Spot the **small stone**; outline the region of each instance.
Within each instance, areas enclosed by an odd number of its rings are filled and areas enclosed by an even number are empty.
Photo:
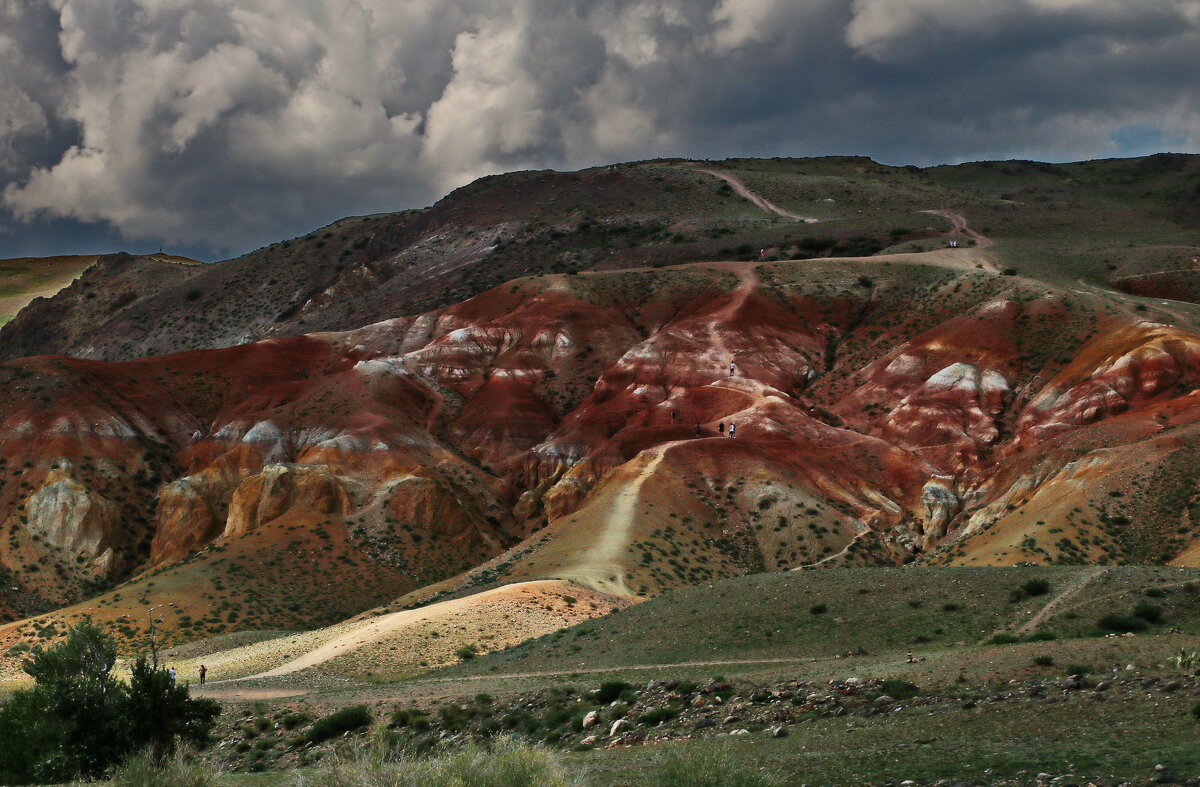
[[[723,724],[733,724],[739,720],[738,716],[730,715],[723,720]]]
[[[623,731],[627,729],[631,726],[630,722],[626,719],[619,719],[612,724],[609,733],[609,737],[616,737]]]
[[[744,729],[735,729],[728,734],[731,735],[746,735],[750,734],[748,730]]]
[[[1182,686],[1182,683],[1177,680],[1172,680],[1162,686],[1163,691],[1172,692],[1179,690]]]
[[[1161,773],[1166,771],[1167,767],[1163,764],[1159,763],[1154,766],[1154,771]]]
[[[1103,692],[1108,690],[1112,685],[1106,681],[1102,681],[1097,683],[1095,687],[1095,691],[1099,692]]]
[[[710,728],[716,726],[715,720],[709,717],[703,717],[695,722],[693,725],[693,729],[698,730]]]
[[[1050,774],[1042,772],[1037,775],[1037,781],[1049,781],[1054,777]]]
[[[878,709],[890,706],[895,702],[894,699],[887,695],[881,695],[874,700],[872,704],[873,708]]]
[[[582,729],[587,730],[595,726],[599,719],[599,712],[594,710],[587,713],[582,720]]]
[[[772,738],[781,738],[786,737],[790,734],[785,726],[777,726],[770,729],[769,733]]]

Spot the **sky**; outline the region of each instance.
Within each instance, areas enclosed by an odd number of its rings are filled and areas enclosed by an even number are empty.
[[[421,207],[482,175],[522,169],[567,169],[656,157],[866,155],[884,163],[924,165],[1009,157],[1056,161],[1200,150],[1200,0],[343,0],[0,0],[0,257],[163,249],[208,260],[230,257],[348,216]]]

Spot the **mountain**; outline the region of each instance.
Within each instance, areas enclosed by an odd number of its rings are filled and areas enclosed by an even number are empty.
[[[510,616],[514,633],[579,620],[580,606],[545,598],[587,599],[594,614],[679,587],[752,572],[853,565],[1167,562],[1200,566],[1194,473],[1200,403],[1200,306],[1137,293],[1137,283],[1167,274],[1191,282],[1197,232],[1176,196],[1200,166],[1190,157],[1050,166],[1018,162],[916,170],[852,160],[645,163],[573,174],[529,173],[483,180],[418,213],[347,220],[307,239],[210,266],[183,266],[131,256],[104,257],[57,297],[31,305],[0,334],[5,347],[58,352],[0,364],[0,517],[10,616],[66,608],[0,631],[5,641],[51,636],[82,614],[114,622],[130,647],[139,643],[147,605],[174,602],[180,640],[238,631],[313,628],[368,611],[407,626],[413,606],[486,593],[506,582],[538,594]],[[451,299],[499,279],[472,297],[403,316],[392,309]],[[194,345],[206,348],[133,359],[133,355]]]

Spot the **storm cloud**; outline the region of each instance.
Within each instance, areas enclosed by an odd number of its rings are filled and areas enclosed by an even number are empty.
[[[579,166],[657,156],[865,154],[890,163],[930,163],[1016,156],[1056,160],[1170,150],[1200,151],[1200,0],[722,0],[0,0],[0,249],[49,252],[100,233],[132,244],[160,242],[217,257],[310,229],[340,216],[422,205],[481,175],[514,169]]]

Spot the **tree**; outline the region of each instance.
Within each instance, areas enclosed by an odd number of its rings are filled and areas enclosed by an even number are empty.
[[[206,741],[208,732],[220,710],[218,703],[209,699],[190,699],[188,687],[176,684],[171,678],[168,671],[152,667],[142,655],[133,666],[124,709],[130,739],[140,748],[147,748],[150,758],[155,762],[159,762],[172,752],[177,737],[200,745]]]
[[[174,687],[167,672],[150,667],[143,656],[136,665],[130,685],[117,680],[111,673],[116,660],[116,645],[95,623],[83,622],[72,629],[64,641],[45,650],[38,649],[24,664],[25,671],[37,681],[34,689],[17,692],[0,710],[0,783],[17,784],[99,777],[132,752],[149,747],[152,757],[169,753],[177,737],[203,742],[220,707],[210,700],[192,700],[186,687]]]

